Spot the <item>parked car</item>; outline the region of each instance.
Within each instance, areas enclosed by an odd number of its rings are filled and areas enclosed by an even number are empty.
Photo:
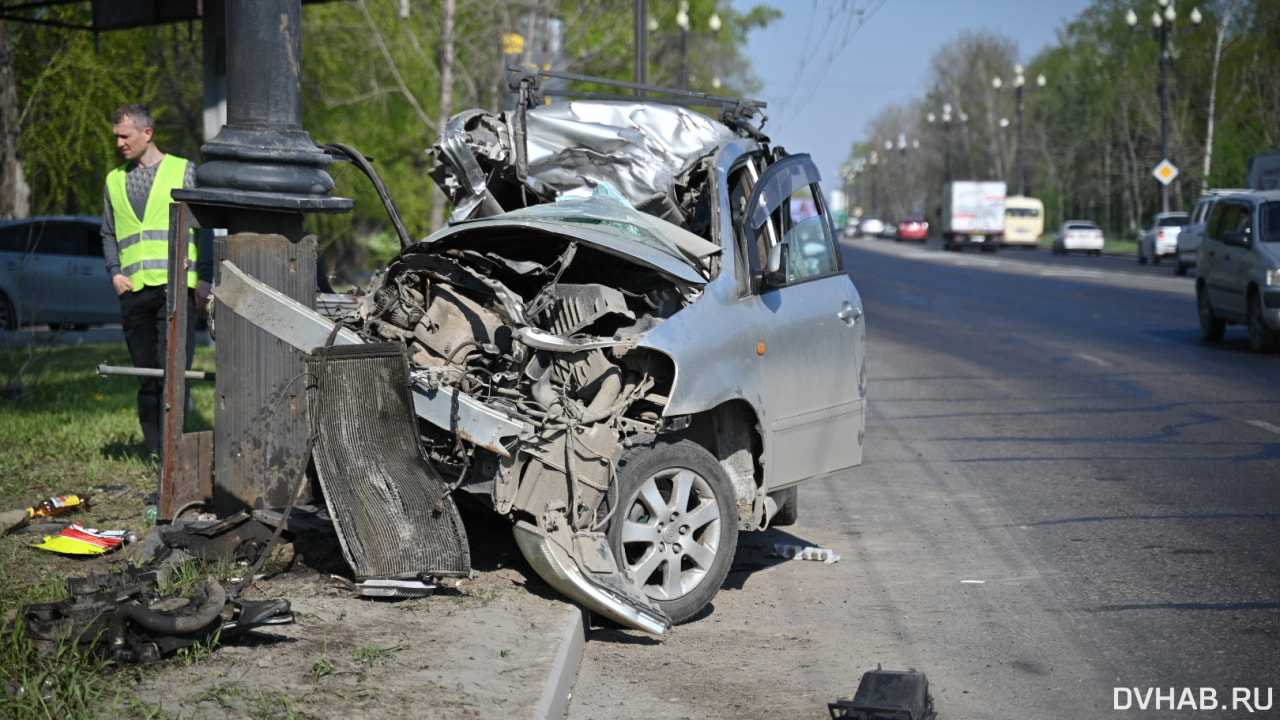
[[[898,228],[896,224],[885,222],[882,231],[878,234],[883,238],[892,238],[896,237]]]
[[[1187,212],[1176,211],[1155,213],[1152,227],[1143,231],[1139,243],[1137,259],[1140,264],[1145,264],[1149,261],[1158,265],[1162,259],[1176,257],[1177,253],[1177,238],[1183,227],[1188,223],[1189,217]]]
[[[1177,250],[1175,260],[1175,274],[1181,276],[1197,265],[1197,259],[1199,248],[1204,236],[1212,209],[1218,199],[1227,194],[1249,191],[1237,189],[1210,189],[1199,199],[1191,212],[1187,223],[1177,235]]]
[[[1223,338],[1227,324],[1246,324],[1252,349],[1259,352],[1274,352],[1280,349],[1280,191],[1236,192],[1220,196],[1214,204],[1200,248],[1197,264],[1196,295],[1201,333],[1205,341],[1216,341]]]
[[[47,216],[0,222],[0,328],[9,329],[24,325],[46,324],[58,328],[82,328],[90,325],[122,322],[120,305],[106,269],[102,253],[101,216]]]
[[[859,236],[865,236],[878,237],[885,231],[885,222],[876,216],[869,216],[863,218],[859,224],[858,232]]]
[[[909,217],[904,219],[897,225],[896,241],[910,240],[925,242],[928,238],[928,225],[927,221],[920,217]]]
[[[1072,252],[1082,252],[1086,254],[1096,256],[1100,255],[1104,245],[1104,236],[1097,224],[1091,221],[1083,220],[1071,220],[1064,223],[1059,229],[1055,237],[1052,248],[1053,254],[1068,254]]]
[[[517,543],[536,572],[571,599],[619,623],[653,632],[694,618],[719,591],[734,555],[739,531],[795,522],[798,484],[862,462],[867,372],[862,301],[843,266],[815,165],[809,155],[782,153],[760,132],[752,104],[734,99],[718,122],[687,108],[627,98],[522,105],[501,114],[472,110],[455,116],[433,152],[432,176],[454,205],[448,226],[403,250],[373,282],[335,340],[404,344],[421,401],[415,408],[427,459],[449,483],[513,523]],[[224,291],[217,307],[233,307],[234,293]],[[288,322],[281,333],[309,324]]]
[[[843,237],[848,238],[856,237],[859,233],[859,219],[851,217],[847,221],[843,228],[841,233]]]

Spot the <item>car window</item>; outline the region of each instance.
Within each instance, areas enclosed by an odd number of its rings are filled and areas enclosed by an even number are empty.
[[[1220,241],[1226,233],[1235,230],[1239,220],[1241,206],[1236,203],[1228,202],[1222,202],[1215,205],[1206,236]]]
[[[762,178],[749,204],[744,225],[745,231],[755,239],[751,244],[753,270],[760,271],[772,248],[780,243],[788,246],[789,264],[787,270],[787,281],[791,282],[832,273],[841,269],[834,238],[818,184],[818,172],[807,155],[796,155],[782,159],[769,169]]]
[[[1160,219],[1157,225],[1163,227],[1182,226],[1187,224],[1189,220],[1188,217],[1182,216],[1177,216],[1173,217],[1167,217]]]
[[[1032,218],[1040,216],[1040,210],[1033,208],[1006,208],[1006,215],[1012,217],[1028,217]]]
[[[1270,202],[1262,205],[1259,209],[1259,224],[1258,237],[1261,242],[1280,243],[1280,202]]]

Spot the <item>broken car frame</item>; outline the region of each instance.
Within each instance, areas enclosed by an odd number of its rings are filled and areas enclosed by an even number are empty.
[[[813,162],[771,146],[756,124],[763,103],[650,88],[673,96],[540,103],[537,74],[517,74],[512,85],[522,99],[515,110],[500,115],[474,109],[455,115],[433,152],[438,164],[431,174],[456,207],[447,227],[404,249],[373,281],[357,307],[333,322],[225,262],[217,268],[214,314],[229,310],[304,353],[328,345],[394,341],[407,346],[414,406],[426,457],[451,488],[465,491],[512,522],[519,546],[537,573],[575,602],[625,625],[654,633],[696,617],[712,600],[729,569],[739,532],[794,521],[797,483],[860,464],[865,424],[865,331],[860,298],[844,268]],[[720,123],[684,106],[722,107]]]

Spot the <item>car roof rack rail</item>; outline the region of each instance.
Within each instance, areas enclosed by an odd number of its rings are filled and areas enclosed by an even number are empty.
[[[568,97],[604,100],[624,100],[692,107],[714,107],[720,109],[720,120],[729,127],[760,140],[766,139],[760,129],[768,119],[761,110],[768,106],[764,101],[752,99],[710,94],[698,91],[684,90],[545,69],[529,66],[509,65],[507,69],[512,74],[508,81],[508,88],[519,95],[518,107],[523,110],[543,103],[544,96]],[[548,88],[542,86],[541,78],[586,82],[632,91],[633,94],[576,91],[565,88]],[[753,125],[750,119],[759,115],[759,125]]]

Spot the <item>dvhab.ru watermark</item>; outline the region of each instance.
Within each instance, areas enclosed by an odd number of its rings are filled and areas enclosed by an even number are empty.
[[[1232,687],[1229,692],[1210,687],[1190,688],[1136,688],[1118,687],[1113,689],[1113,710],[1172,710],[1176,711],[1227,710],[1252,713],[1270,711],[1273,706],[1272,688]]]

